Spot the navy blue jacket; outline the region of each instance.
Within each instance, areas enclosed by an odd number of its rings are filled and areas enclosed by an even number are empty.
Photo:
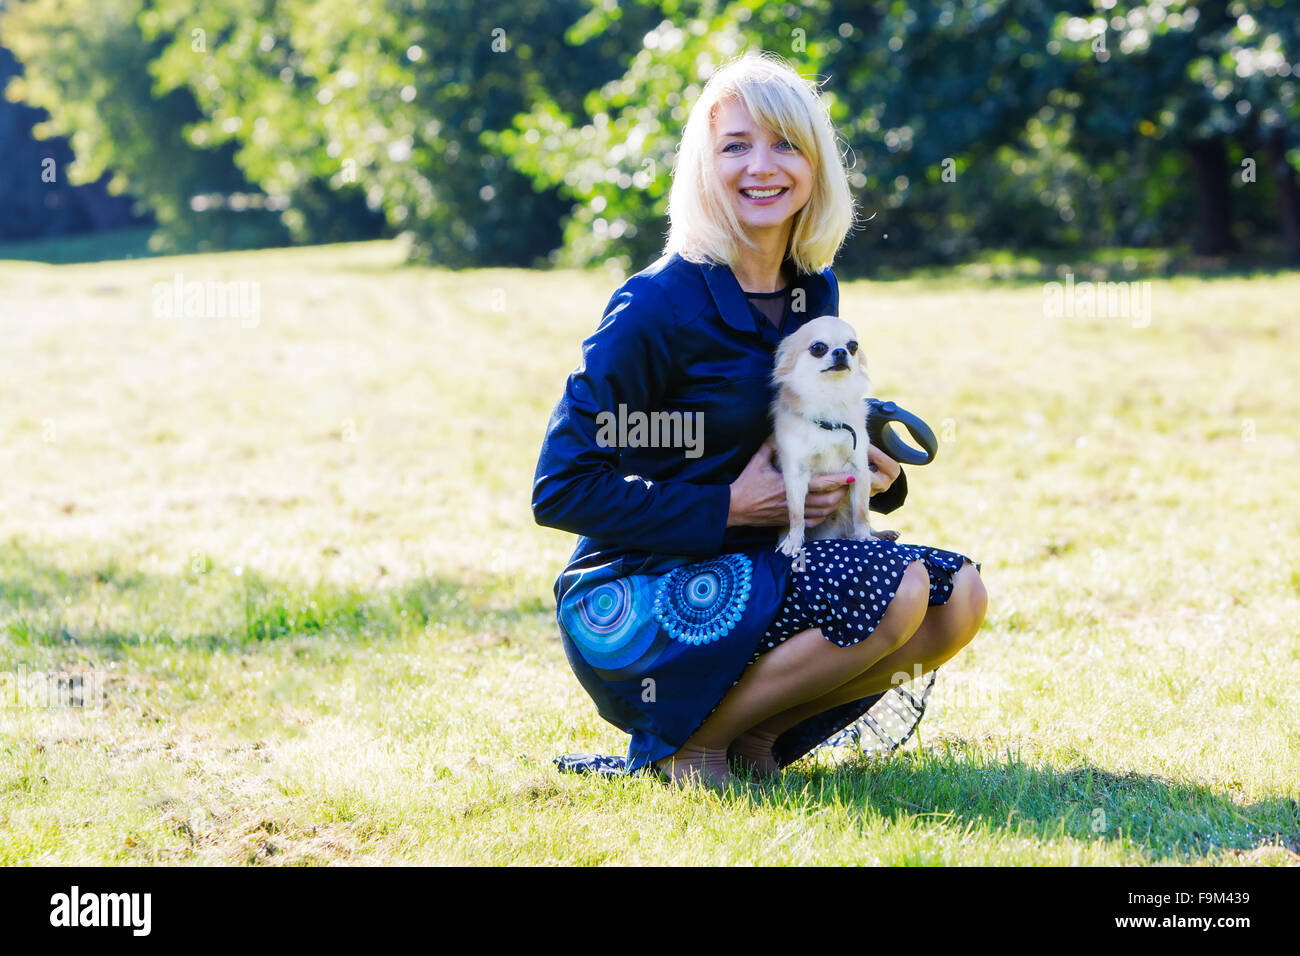
[[[731,485],[772,430],[769,411],[774,392],[770,377],[777,342],[813,317],[838,313],[838,283],[832,271],[796,275],[791,312],[781,330],[752,309],[730,267],[699,265],[671,253],[630,278],[612,295],[598,328],[582,345],[582,363],[570,376],[549,421],[535,473],[531,505],[536,522],[580,535],[568,568],[623,559],[629,572],[652,554],[708,557],[763,546],[774,548],[783,529],[776,526],[726,526]],[[621,404],[628,413],[662,411],[702,414],[702,453],[692,458],[680,447],[604,447],[599,439],[598,414],[618,415]],[[908,490],[902,473],[888,490],[872,498],[871,509],[888,514],[902,504]]]

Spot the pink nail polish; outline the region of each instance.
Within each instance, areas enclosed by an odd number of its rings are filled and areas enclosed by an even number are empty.
[[[847,482],[851,484],[855,482],[855,478],[853,476],[849,476],[847,480]]]

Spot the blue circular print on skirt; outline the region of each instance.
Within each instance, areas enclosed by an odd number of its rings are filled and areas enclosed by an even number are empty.
[[[654,648],[658,627],[645,625],[650,621],[652,577],[630,576],[600,583],[586,591],[579,600],[562,608],[565,627],[587,661],[599,670],[614,671],[637,662]]]
[[[674,569],[660,579],[654,602],[655,616],[673,638],[681,642],[696,645],[715,641],[730,631],[742,617],[752,586],[752,564],[745,554],[727,554],[711,560]]]

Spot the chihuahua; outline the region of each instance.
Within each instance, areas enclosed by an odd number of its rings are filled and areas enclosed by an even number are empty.
[[[850,538],[864,540],[879,537],[871,528],[868,515],[871,478],[868,461],[867,406],[863,398],[871,386],[853,327],[836,316],[824,316],[811,320],[778,344],[772,378],[778,392],[772,406],[773,434],[768,440],[785,481],[789,522],[788,532],[776,548],[792,558],[802,549],[805,538]],[[825,520],[805,531],[805,498],[812,475],[845,472],[854,475],[851,491]]]

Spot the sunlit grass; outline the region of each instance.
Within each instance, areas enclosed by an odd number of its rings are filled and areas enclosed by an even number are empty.
[[[103,708],[5,706],[0,712],[0,862],[5,863],[1163,863],[1294,863],[1300,844],[1300,553],[1300,514],[1294,506],[1300,411],[1295,374],[1300,276],[1155,281],[1148,326],[1121,317],[1046,319],[1041,284],[973,282],[969,270],[913,281],[844,284],[841,313],[858,327],[877,392],[924,416],[944,440],[935,464],[909,471],[910,501],[883,526],[981,560],[991,599],[987,623],[973,644],[943,668],[918,739],[883,763],[802,761],[774,782],[725,794],[671,791],[648,779],[594,780],[556,774],[550,758],[563,751],[624,752],[627,738],[600,720],[568,669],[555,632],[552,583],[574,539],[532,523],[529,491],[545,421],[618,279],[597,273],[403,268],[396,243],[64,266],[0,262],[0,446],[5,449],[0,515],[0,652],[10,693],[19,677],[89,668],[104,675]],[[151,286],[183,279],[260,282],[261,320],[154,318]]]

